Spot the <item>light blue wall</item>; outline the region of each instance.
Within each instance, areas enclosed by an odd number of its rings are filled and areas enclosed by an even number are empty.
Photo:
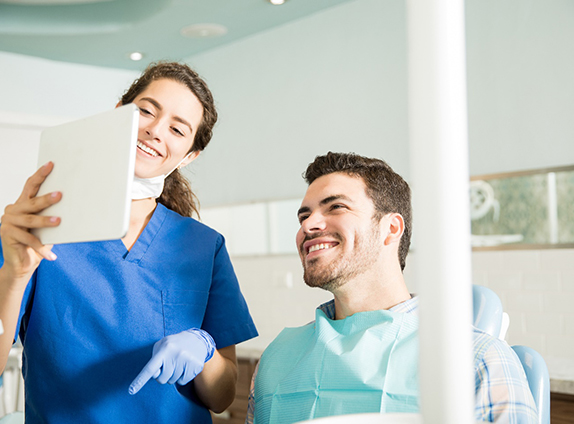
[[[188,173],[204,206],[301,197],[306,187],[300,176],[313,157],[328,150],[351,151],[385,158],[401,175],[409,176],[408,155],[405,4],[402,0],[355,0],[188,59],[209,82],[219,106],[220,118],[212,144],[190,168]],[[468,0],[467,6],[470,168],[473,175],[570,164],[574,161],[574,43],[574,4],[569,0]],[[0,52],[0,110],[38,115],[81,117],[111,108],[137,73],[127,71],[61,63]]]
[[[471,168],[473,175],[573,164],[574,160],[574,16],[574,2],[567,0],[471,0],[467,3],[467,30],[469,113]]]
[[[130,71],[65,63],[2,52],[0,52],[0,111],[10,112],[28,115],[79,118],[87,116],[113,108],[124,91],[139,73]]]
[[[196,163],[191,178],[204,205],[295,197],[303,197],[306,185],[300,177],[306,166],[317,155],[329,151],[350,151],[383,157],[400,173],[408,173],[406,102],[406,36],[404,27],[405,13],[403,1],[361,0],[334,7],[306,18],[189,59],[208,80],[219,106],[221,117],[212,143]]]
[[[299,175],[314,157],[329,150],[350,151],[382,157],[408,179],[408,154],[405,3],[399,0],[356,0],[189,59],[207,79],[219,104],[221,119],[213,141],[190,174],[204,205],[210,205],[301,196],[306,188]],[[574,160],[574,50],[574,6],[570,0],[514,0],[468,0],[467,14],[470,163],[471,174],[475,175],[571,164]]]

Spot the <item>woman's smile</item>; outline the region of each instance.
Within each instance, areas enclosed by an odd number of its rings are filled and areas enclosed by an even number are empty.
[[[150,156],[155,157],[162,156],[158,151],[149,146],[143,142],[139,140],[137,142],[138,151],[139,150],[143,151],[146,155],[146,156]]]

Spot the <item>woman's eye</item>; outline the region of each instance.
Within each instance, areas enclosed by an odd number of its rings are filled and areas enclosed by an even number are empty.
[[[151,115],[151,112],[148,110],[144,108],[140,107],[139,108],[140,112],[145,115]]]
[[[184,136],[184,133],[182,131],[175,127],[172,127],[172,130],[177,134],[181,136]]]

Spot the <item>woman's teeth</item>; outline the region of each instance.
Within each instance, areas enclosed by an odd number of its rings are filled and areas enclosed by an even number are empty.
[[[137,145],[140,149],[154,157],[155,157],[159,156],[158,152],[142,143],[138,141],[137,144]]]

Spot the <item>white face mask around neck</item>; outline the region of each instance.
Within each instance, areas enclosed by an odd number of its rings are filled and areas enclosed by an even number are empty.
[[[181,165],[185,160],[195,152],[191,152],[184,157],[169,173],[150,178],[140,178],[134,175],[134,179],[132,185],[132,200],[138,200],[150,198],[156,199],[162,195],[165,179]]]

